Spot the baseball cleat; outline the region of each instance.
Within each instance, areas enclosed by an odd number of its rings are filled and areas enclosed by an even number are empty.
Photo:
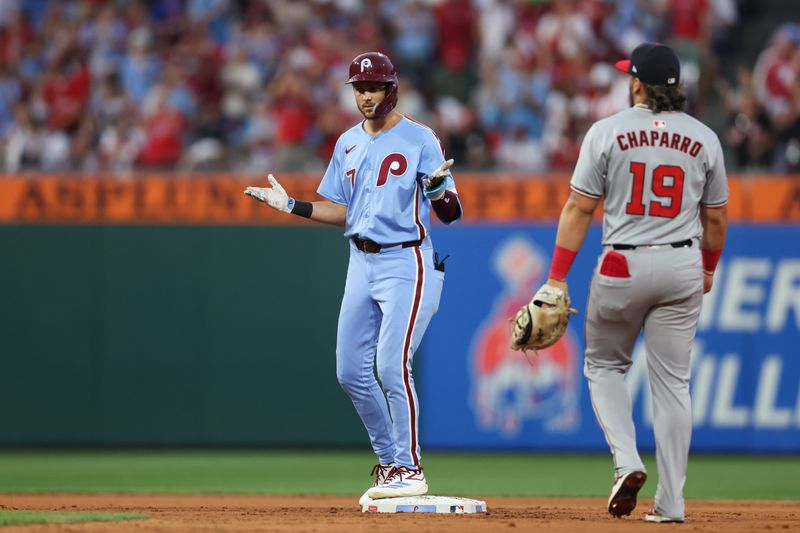
[[[619,477],[612,488],[608,503],[608,512],[613,516],[617,518],[624,516],[630,515],[636,505],[638,492],[645,483],[647,476],[645,472],[641,471],[633,471],[629,473]]]
[[[394,468],[393,464],[384,465],[382,464],[376,464],[373,468],[370,475],[375,477],[372,486],[363,494],[359,500],[359,505],[363,506],[364,505],[372,499],[368,495],[369,490],[376,486],[384,483],[390,471]]]
[[[669,517],[659,514],[655,509],[651,509],[651,510],[645,513],[643,519],[648,522],[659,523],[683,523],[685,519],[674,517]]]
[[[368,498],[375,499],[426,495],[428,488],[425,477],[421,467],[417,471],[406,467],[396,467],[391,470],[383,484],[376,485],[367,491]]]

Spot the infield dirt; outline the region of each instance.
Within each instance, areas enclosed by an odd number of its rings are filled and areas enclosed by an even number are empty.
[[[643,498],[632,515],[623,519],[612,519],[605,512],[606,500],[593,498],[537,498],[472,496],[486,500],[489,512],[483,515],[377,514],[362,513],[357,504],[357,496],[183,495],[129,494],[0,494],[0,508],[11,510],[134,512],[148,514],[150,519],[112,523],[91,523],[60,525],[15,526],[2,528],[3,533],[27,532],[88,531],[140,532],[239,531],[289,532],[330,532],[353,533],[382,531],[424,533],[519,531],[601,532],[651,531],[655,529],[686,532],[800,531],[800,503],[793,501],[690,500],[687,504],[687,521],[684,525],[643,523],[641,516],[653,501]]]

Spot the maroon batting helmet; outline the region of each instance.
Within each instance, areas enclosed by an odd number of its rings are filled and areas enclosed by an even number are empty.
[[[386,55],[379,52],[369,52],[360,54],[350,62],[348,84],[356,82],[381,82],[387,84],[384,100],[375,109],[376,116],[381,117],[385,116],[396,106],[398,95],[398,81],[394,66],[391,61]]]

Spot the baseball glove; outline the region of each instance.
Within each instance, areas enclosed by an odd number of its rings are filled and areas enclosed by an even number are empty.
[[[521,307],[511,320],[513,327],[511,338],[511,349],[516,350],[525,350],[530,349],[537,350],[546,348],[552,345],[562,337],[566,330],[570,315],[577,314],[577,310],[570,307],[571,302],[568,291],[546,284],[539,288],[529,303]]]

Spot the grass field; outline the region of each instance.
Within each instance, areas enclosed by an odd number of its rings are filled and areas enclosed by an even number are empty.
[[[373,457],[370,453],[331,451],[327,452],[261,451],[0,451],[0,492],[117,492],[267,494],[360,494],[369,483]],[[432,493],[471,496],[605,496],[612,478],[611,460],[609,455],[461,453],[431,452],[422,459]],[[714,456],[692,455],[685,489],[687,498],[718,499],[761,499],[800,500],[800,456]],[[655,457],[647,456],[645,460],[651,479],[642,491],[643,497],[653,497],[656,485]]]
[[[60,524],[90,522],[116,522],[125,520],[146,519],[148,515],[131,513],[62,512],[22,511],[0,511],[0,526],[31,524]]]

